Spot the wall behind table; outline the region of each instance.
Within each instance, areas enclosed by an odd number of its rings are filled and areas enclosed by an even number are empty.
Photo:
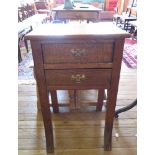
[[[90,4],[96,7],[109,11],[114,11],[115,7],[116,8],[118,0],[73,0],[73,2],[83,3]],[[56,6],[62,4],[64,4],[64,0],[54,0],[56,4]],[[105,5],[107,6],[104,6]]]
[[[84,3],[93,5],[94,6],[102,9],[103,8],[104,2],[106,0],[73,0],[73,2],[75,2],[76,4],[76,2],[80,3]],[[63,4],[64,4],[64,0],[55,0],[56,7],[57,6]]]

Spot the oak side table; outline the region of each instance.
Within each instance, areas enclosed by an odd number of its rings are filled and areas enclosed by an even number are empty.
[[[104,143],[104,150],[111,150],[112,146],[112,135],[113,121],[115,114],[115,109],[116,103],[122,58],[123,53],[124,39],[130,36],[130,34],[118,28],[111,23],[105,23],[75,24],[56,24],[42,25],[35,30],[29,33],[26,37],[26,39],[30,40],[31,44],[34,63],[35,74],[37,83],[39,96],[45,131],[46,143],[47,152],[54,152],[53,132],[49,99],[48,95],[51,94],[52,99],[53,111],[55,112],[59,112],[59,109],[57,97],[56,90],[77,90],[98,89],[98,101],[96,107],[97,111],[101,110],[103,103],[104,94],[104,90],[107,89],[107,107],[105,120]]]

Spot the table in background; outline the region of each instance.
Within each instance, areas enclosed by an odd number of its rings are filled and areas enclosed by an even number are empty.
[[[90,23],[88,22],[94,20],[98,19],[99,15],[99,12],[102,10],[100,9],[88,4],[76,4],[75,2],[75,7],[72,9],[64,9],[64,5],[59,6],[53,9],[54,10],[51,10],[56,12],[55,17],[56,20],[63,20],[66,24],[66,20],[87,20],[87,23]]]

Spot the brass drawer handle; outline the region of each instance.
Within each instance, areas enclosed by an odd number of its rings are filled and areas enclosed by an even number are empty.
[[[86,50],[84,49],[71,49],[71,53],[74,55],[72,56],[79,57],[86,55]]]
[[[84,74],[80,75],[81,74],[77,74],[75,75],[71,75],[71,80],[77,83],[82,83],[80,82],[86,79],[86,78]]]

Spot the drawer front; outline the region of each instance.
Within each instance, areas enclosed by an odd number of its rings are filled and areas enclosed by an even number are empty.
[[[45,72],[46,82],[48,86],[77,86],[77,85],[82,87],[83,86],[102,86],[106,88],[109,88],[111,80],[111,69],[75,69],[73,70],[70,69],[66,70],[45,70]]]
[[[77,11],[62,11],[64,12],[61,11],[59,12],[57,12],[57,16],[55,16],[59,19],[97,19],[98,17],[98,12],[91,12],[79,11],[81,12]]]
[[[111,41],[112,42],[100,43],[93,43],[89,44],[85,43],[68,43],[64,44],[62,42],[61,44],[55,43],[56,44],[52,43],[42,44],[43,54],[44,63],[60,63],[58,64],[65,63],[99,63],[112,62],[113,60],[113,42]]]

